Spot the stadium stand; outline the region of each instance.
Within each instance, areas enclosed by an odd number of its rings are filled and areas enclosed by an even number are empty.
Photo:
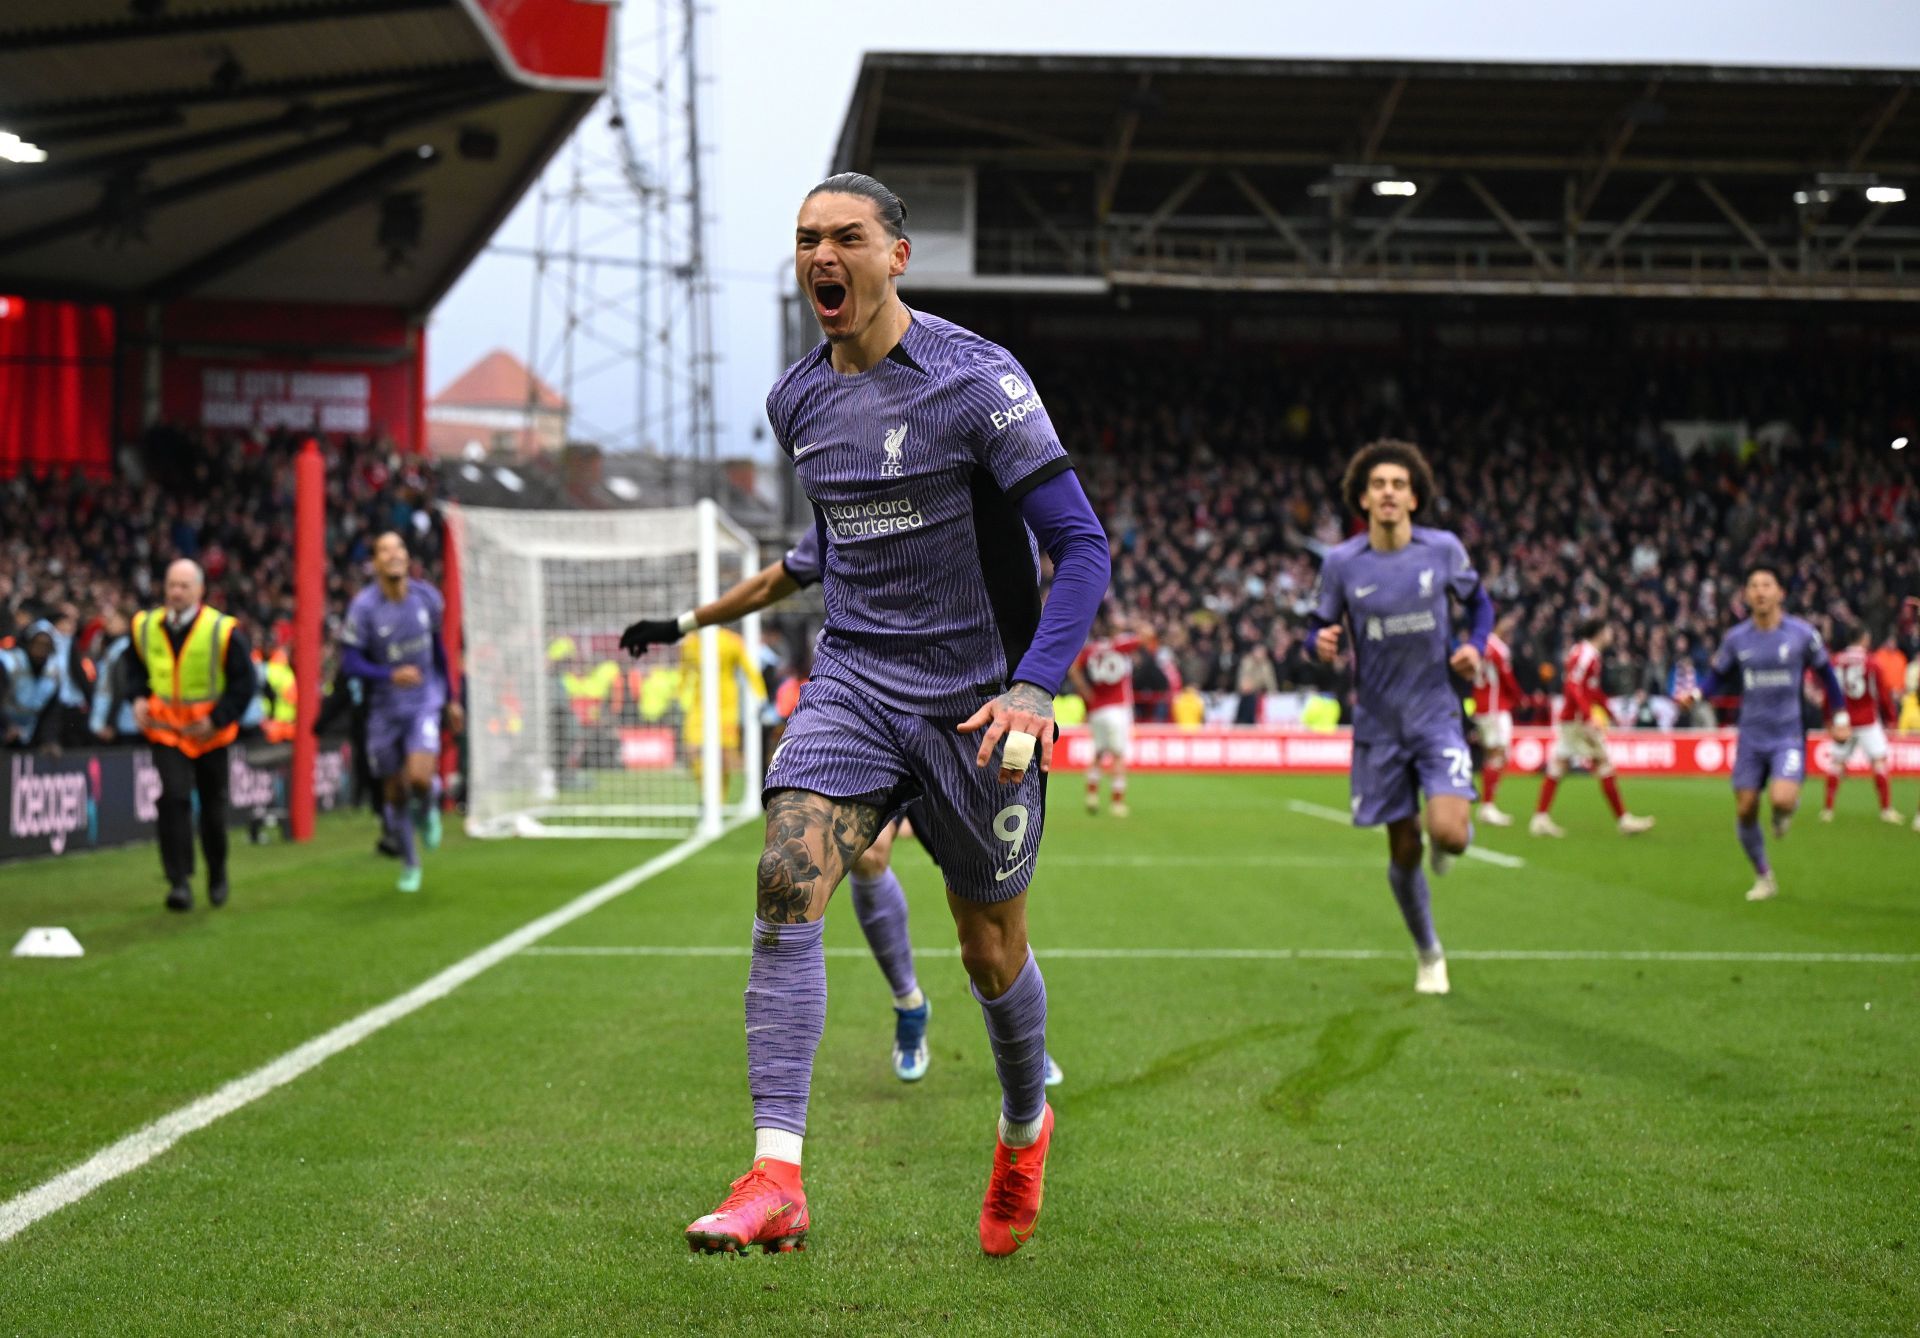
[[[1526,611],[1515,652],[1524,687],[1548,693],[1572,623],[1593,614],[1614,617],[1623,633],[1608,674],[1613,696],[1668,695],[1677,655],[1703,668],[1749,561],[1763,556],[1789,564],[1792,604],[1830,628],[1837,621],[1912,636],[1902,597],[1920,587],[1920,494],[1903,459],[1870,434],[1901,387],[1896,359],[1817,366],[1735,357],[1692,368],[1648,356],[1598,368],[1585,358],[1412,356],[1300,359],[1215,358],[1197,385],[1192,363],[1143,353],[1035,372],[1055,418],[1080,455],[1116,546],[1114,600],[1174,651],[1184,679],[1208,691],[1235,691],[1238,668],[1254,644],[1264,642],[1287,687],[1328,687],[1327,668],[1312,661],[1298,635],[1311,601],[1319,552],[1353,528],[1339,495],[1338,461],[1361,441],[1391,435],[1424,443],[1439,479],[1436,522],[1463,533],[1497,599]],[[1767,424],[1730,450],[1683,452],[1663,423],[1683,417]]]
[[[79,473],[22,474],[0,483],[1,641],[15,640],[34,621],[48,618],[58,630],[71,683],[88,697],[111,642],[109,624],[157,601],[159,574],[173,557],[193,557],[207,572],[209,601],[244,621],[251,641],[268,656],[289,650],[292,634],[292,459],[300,440],[282,433],[260,437],[163,429],[152,433],[142,451],[128,453],[126,468],[104,480]],[[373,538],[389,528],[406,534],[422,575],[439,581],[446,523],[438,509],[438,474],[426,460],[397,453],[390,442],[341,435],[326,442],[330,569],[328,573],[329,636],[364,576]],[[72,741],[85,712],[62,732]]]
[[[1351,524],[1336,496],[1341,461],[1360,442],[1387,433],[1421,442],[1437,466],[1440,522],[1463,532],[1498,599],[1526,609],[1515,657],[1536,719],[1554,688],[1569,621],[1602,612],[1620,623],[1607,686],[1633,713],[1669,686],[1678,656],[1698,662],[1727,623],[1740,563],[1759,554],[1790,563],[1793,606],[1826,624],[1859,620],[1915,649],[1908,595],[1920,592],[1911,463],[1888,446],[1920,431],[1920,333],[1912,317],[1920,244],[1901,191],[1874,188],[1920,171],[1920,124],[1907,114],[1910,71],[879,52],[864,59],[831,167],[880,173],[909,203],[916,247],[902,295],[1016,350],[1080,458],[1116,537],[1115,594],[1162,642],[1154,672],[1229,695],[1266,672],[1248,653],[1261,640],[1281,686],[1336,687],[1298,642],[1320,550]],[[809,329],[795,308],[790,353]],[[1772,115],[1791,89],[1792,122]]]

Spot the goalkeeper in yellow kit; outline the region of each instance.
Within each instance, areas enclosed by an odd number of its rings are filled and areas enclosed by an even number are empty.
[[[731,777],[743,767],[740,686],[743,682],[754,704],[764,703],[767,695],[762,675],[749,654],[743,638],[729,627],[715,628],[718,648],[719,720],[722,755],[722,794],[729,792]],[[688,636],[680,642],[680,703],[683,717],[682,741],[697,778],[701,775],[706,730],[702,668],[702,636]]]

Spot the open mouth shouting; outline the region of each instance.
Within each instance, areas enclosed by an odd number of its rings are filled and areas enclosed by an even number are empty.
[[[834,319],[842,314],[848,299],[848,290],[845,284],[833,279],[821,278],[814,281],[812,290],[818,314],[824,319]]]

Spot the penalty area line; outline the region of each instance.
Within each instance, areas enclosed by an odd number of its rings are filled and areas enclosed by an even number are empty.
[[[1765,951],[1550,949],[1468,949],[1448,951],[1449,960],[1492,962],[1551,962],[1920,965],[1920,954]],[[1051,948],[1035,946],[1034,956],[1048,960],[1140,961],[1198,960],[1203,961],[1401,961],[1410,955],[1410,949],[1328,948]],[[748,958],[752,952],[749,944],[719,945],[552,945],[528,947],[521,955],[562,958],[629,957],[676,958]],[[869,948],[836,946],[823,950],[831,958],[870,958]],[[958,958],[957,947],[914,947],[915,957]]]
[[[389,1001],[364,1012],[208,1094],[140,1128],[63,1173],[0,1204],[0,1243],[10,1240],[35,1223],[154,1160],[182,1138],[255,1101],[425,1005],[442,998],[500,962],[705,849],[741,824],[737,819],[715,835],[696,836],[531,921]]]
[[[1287,805],[1290,811],[1351,827],[1351,815],[1334,808],[1298,800],[1288,800]],[[1507,869],[1525,868],[1525,861],[1519,857],[1471,845],[1463,853],[1464,858],[1473,859]]]

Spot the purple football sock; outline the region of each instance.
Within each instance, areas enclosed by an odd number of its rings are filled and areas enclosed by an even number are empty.
[[[1770,865],[1766,853],[1763,833],[1760,824],[1756,821],[1751,823],[1743,822],[1737,823],[1737,831],[1740,844],[1759,875],[1765,878],[1770,872]]]
[[[414,824],[411,806],[404,799],[399,804],[389,803],[385,805],[389,829],[399,847],[404,864],[409,867],[417,866],[419,862],[416,850]]]
[[[1430,952],[1438,945],[1432,922],[1430,904],[1430,891],[1423,868],[1417,864],[1409,869],[1389,862],[1389,883],[1407,926],[1419,950]]]
[[[439,806],[441,794],[441,784],[439,776],[435,774],[431,779],[428,788],[424,791],[410,791],[414,820],[423,824],[429,811]]]
[[[768,923],[756,917],[745,1008],[749,1084],[756,1128],[775,1128],[804,1136],[813,1059],[824,1029],[827,993],[823,939],[824,920],[791,924]]]
[[[1041,1117],[1045,1103],[1046,1051],[1045,1047],[1046,991],[1041,973],[1029,949],[1027,960],[1011,986],[997,998],[988,1000],[973,986],[974,995],[981,1004],[1003,1094],[1003,1116],[1010,1124],[1025,1124]]]
[[[878,878],[868,879],[855,875],[850,881],[854,910],[861,928],[895,998],[911,994],[918,987],[908,929],[908,905],[902,885],[889,867]]]

